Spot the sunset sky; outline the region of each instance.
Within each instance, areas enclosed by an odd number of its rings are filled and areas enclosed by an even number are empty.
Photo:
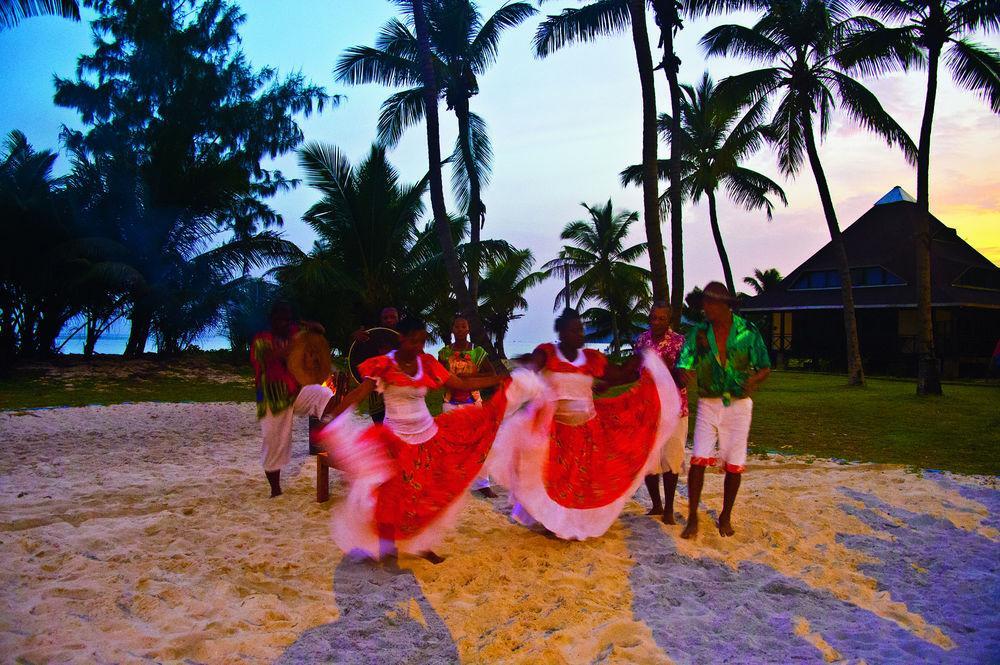
[[[612,198],[617,209],[641,210],[641,190],[619,186],[618,174],[624,166],[639,161],[641,149],[641,107],[634,55],[629,34],[564,49],[544,60],[534,59],[531,43],[540,16],[504,36],[499,61],[480,81],[481,91],[471,107],[488,121],[495,152],[494,176],[483,197],[489,211],[485,234],[532,250],[540,264],[556,255],[562,226],[581,216],[580,202],[597,203]],[[339,54],[350,45],[372,45],[379,27],[397,11],[387,0],[247,0],[240,3],[248,18],[241,32],[245,51],[254,66],[275,66],[284,74],[298,69],[329,92],[348,96],[340,106],[301,122],[307,141],[332,142],[358,161],[374,139],[379,105],[392,91],[379,86],[348,87],[334,83],[332,69]],[[1000,260],[1000,121],[980,98],[953,85],[944,68],[932,143],[931,208],[935,215],[995,263]],[[0,69],[5,85],[4,103],[0,107],[0,132],[21,129],[37,149],[57,148],[60,125],[80,126],[76,113],[53,106],[53,75],[71,77],[79,54],[91,52],[89,24],[37,17],[0,34]],[[767,222],[763,213],[746,213],[720,198],[720,222],[737,281],[757,268],[777,267],[784,275],[829,240],[813,177],[807,167],[796,180],[783,183],[790,203]],[[821,151],[842,227],[846,227],[896,184],[916,195],[915,173],[900,155],[841,116],[837,116]],[[754,67],[743,60],[705,59],[697,42],[712,25],[734,22],[752,24],[753,16],[732,15],[687,22],[679,38],[682,81],[695,82],[707,68],[716,80]],[[684,208],[685,289],[722,276],[703,203]],[[865,81],[915,140],[921,119],[925,78],[920,72]],[[559,285],[553,281],[529,293],[530,313],[512,325],[510,340],[536,341],[550,337],[553,297]],[[318,195],[305,186],[271,201],[285,217],[284,235],[308,250],[313,235],[299,218]],[[417,181],[427,169],[425,136],[422,127],[412,129],[389,157],[407,181]],[[442,147],[447,154],[454,142],[455,120],[442,104]],[[759,153],[749,165],[781,181],[771,152]],[[665,78],[656,72],[658,110],[670,110]],[[286,174],[300,175],[294,154],[277,160]],[[555,13],[576,3],[566,0],[543,3],[541,13]],[[496,0],[479,2],[484,15],[502,4]],[[1000,39],[994,35],[976,39],[998,48]],[[644,238],[641,222],[632,230],[636,242]]]

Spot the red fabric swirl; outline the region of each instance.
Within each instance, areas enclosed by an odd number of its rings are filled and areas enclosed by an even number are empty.
[[[621,496],[643,470],[652,447],[655,443],[660,406],[656,386],[647,372],[643,372],[639,382],[628,391],[616,397],[595,400],[596,416],[582,425],[574,426],[553,422],[544,479],[546,491],[552,500],[566,508],[585,509],[605,506]]]
[[[433,438],[419,445],[407,444],[385,427],[375,426],[372,434],[384,448],[396,470],[392,478],[378,488],[375,518],[379,535],[397,540],[411,539],[434,521],[456,500],[465,494],[473,481],[480,473],[492,445],[506,406],[505,392],[501,390],[481,407],[469,407],[439,415],[435,420],[439,430]]]

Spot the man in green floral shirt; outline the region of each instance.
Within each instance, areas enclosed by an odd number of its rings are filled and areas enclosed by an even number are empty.
[[[712,281],[704,288],[702,306],[707,322],[691,327],[676,366],[687,371],[688,381],[696,380],[699,398],[693,440],[693,452],[688,478],[689,518],[681,537],[693,538],[698,532],[697,510],[703,485],[706,466],[722,465],[725,470],[723,509],[719,517],[719,532],[724,537],[732,536],[731,515],[745,466],[753,403],[750,396],[770,373],[770,357],[760,334],[746,320],[731,311],[734,300],[725,285]]]

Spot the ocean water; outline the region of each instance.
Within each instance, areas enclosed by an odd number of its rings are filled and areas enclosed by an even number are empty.
[[[109,332],[99,338],[95,348],[95,353],[110,355],[123,355],[129,337],[127,332]],[[209,334],[198,338],[195,342],[196,346],[202,350],[224,350],[230,348],[229,341],[225,335]],[[529,340],[505,340],[505,352],[511,357],[531,352],[536,346],[546,340],[533,341]],[[84,336],[80,334],[70,339],[63,337],[57,338],[57,346],[64,344],[61,350],[62,354],[83,354]],[[442,346],[438,340],[427,345],[427,351],[435,351]],[[154,341],[150,339],[147,343],[146,352],[155,352],[157,349]]]

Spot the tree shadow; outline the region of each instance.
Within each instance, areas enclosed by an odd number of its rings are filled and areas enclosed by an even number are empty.
[[[861,564],[858,568],[877,581],[877,590],[889,592],[892,597],[939,628],[957,645],[956,649],[942,656],[939,662],[989,663],[1000,662],[1000,568],[1000,545],[976,533],[958,528],[948,521],[888,504],[873,495],[841,487],[843,495],[865,504],[863,508],[842,504],[841,508],[875,530],[893,536],[891,545],[871,535],[838,535],[838,542],[871,556],[877,562]],[[1000,509],[1000,492],[983,488],[966,488],[957,484],[956,489],[971,499],[983,502],[991,511]]]
[[[948,652],[917,637],[895,623],[760,563],[741,562],[736,570],[709,557],[691,558],[678,552],[672,537],[664,533],[656,521],[646,517],[630,516],[623,518],[631,530],[628,541],[634,564],[630,574],[634,616],[649,626],[658,645],[676,663],[763,663],[824,662],[823,653],[795,631],[803,618],[808,622],[808,632],[819,636],[843,658],[851,662],[894,663],[969,661],[967,656]]]
[[[421,663],[434,664],[457,663],[460,658],[448,628],[427,600],[418,582],[411,571],[397,567],[394,563],[356,562],[345,556],[334,571],[333,588],[340,615],[337,621],[306,630],[275,662],[279,665],[307,663]]]

